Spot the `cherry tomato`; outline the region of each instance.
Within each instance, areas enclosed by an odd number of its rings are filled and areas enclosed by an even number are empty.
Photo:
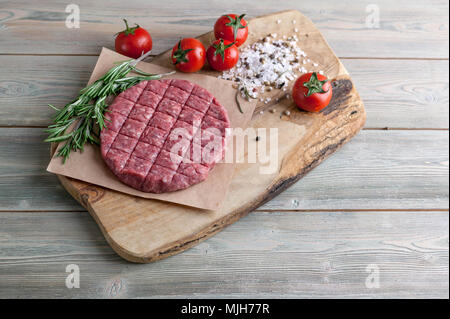
[[[192,38],[185,38],[178,42],[178,44],[173,47],[171,58],[172,58],[172,62],[176,67],[179,70],[183,72],[197,72],[204,66],[206,58],[206,51],[203,45],[199,40]]]
[[[294,100],[298,107],[304,110],[312,112],[318,112],[328,106],[332,97],[332,87],[329,80],[324,76],[315,72],[309,73],[303,75],[298,79],[294,85],[292,94]]]
[[[241,46],[247,39],[248,35],[248,27],[247,22],[244,18],[245,14],[238,16],[234,14],[227,14],[229,15],[224,15],[217,20],[215,24],[214,29],[215,36],[217,40],[222,39],[227,40],[231,42],[235,42],[237,47]]]
[[[138,25],[134,27],[130,28],[128,25],[127,20],[123,19],[127,28],[123,31],[119,32],[115,40],[115,48],[116,52],[135,59],[139,58],[141,55],[146,53],[152,49],[152,39],[149,33]]]
[[[239,52],[236,46],[233,42],[226,40],[220,39],[222,40],[217,40],[208,48],[207,53],[207,58],[209,63],[212,68],[218,71],[224,71],[230,69],[236,65],[239,59]]]

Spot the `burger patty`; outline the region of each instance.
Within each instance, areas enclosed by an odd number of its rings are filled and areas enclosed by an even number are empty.
[[[226,109],[205,89],[188,81],[187,80],[155,80],[142,82],[121,93],[108,108],[106,115],[106,126],[101,133],[101,153],[108,167],[122,182],[134,188],[145,192],[162,193],[184,189],[205,180],[213,166],[223,158],[226,136],[226,130],[230,125]]]

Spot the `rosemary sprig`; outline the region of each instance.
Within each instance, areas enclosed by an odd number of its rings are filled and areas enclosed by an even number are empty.
[[[243,114],[244,112],[242,108],[241,104],[239,100],[239,96],[241,96],[243,91],[245,99],[248,101],[251,99],[256,99],[256,98],[251,96],[247,88],[247,87],[244,86],[236,92],[235,99],[237,105],[240,112],[241,113]]]
[[[62,157],[64,163],[72,151],[83,150],[85,143],[100,144],[99,135],[97,127],[101,130],[105,127],[105,115],[108,105],[106,101],[107,97],[112,95],[116,95],[137,84],[142,81],[159,79],[164,76],[172,74],[175,72],[163,74],[150,74],[136,68],[137,63],[149,55],[147,54],[136,60],[130,60],[119,63],[98,80],[81,90],[78,97],[69,103],[61,109],[49,104],[49,106],[57,111],[53,118],[53,124],[49,125],[46,131],[48,138],[44,141],[58,143],[65,142],[64,146],[59,149],[57,156]],[[126,76],[131,72],[138,74],[138,76]]]

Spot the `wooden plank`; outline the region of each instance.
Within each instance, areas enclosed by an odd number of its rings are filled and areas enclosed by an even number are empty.
[[[125,5],[120,1],[99,1],[79,0],[81,23],[80,29],[69,29],[65,27],[67,0],[40,1],[37,7],[28,2],[16,1],[2,1],[0,20],[1,53],[98,54],[102,45],[113,49],[113,35],[122,29],[122,18],[127,18],[131,21],[139,23],[150,31],[154,39],[154,54],[162,52],[173,46],[180,37],[195,36],[210,31],[217,17],[229,11],[240,10],[254,16],[290,9],[298,9],[311,19],[323,33],[339,56],[352,57],[379,57],[448,58],[448,2],[444,0],[420,0],[400,1],[380,0],[376,2],[380,15],[379,27],[367,26],[366,21],[374,12],[369,3],[349,1],[322,1],[320,6],[313,0],[299,2],[295,0],[279,2],[268,0],[250,1],[243,7],[238,1],[214,2],[214,6],[206,5],[204,1],[198,0],[186,2],[167,0],[162,7],[159,1],[131,0]]]
[[[449,100],[448,75],[449,61],[363,60],[343,60],[363,99],[368,113],[366,127],[373,128],[387,127],[394,128],[449,128],[448,104]],[[0,126],[15,126],[20,125],[43,126],[48,125],[53,112],[46,104],[50,103],[60,107],[75,97],[78,92],[86,83],[98,57],[48,56],[0,56],[0,64],[3,70],[0,74]]]
[[[449,154],[448,150],[449,136],[448,131],[365,131],[356,137],[353,141],[294,186],[287,190],[265,205],[261,209],[370,209],[425,209],[449,208]]]
[[[223,231],[216,236],[179,255],[148,265],[129,264],[114,254],[104,240],[95,223],[87,213],[0,213],[0,298],[77,298],[123,298],[127,297],[172,298],[283,298],[320,297],[369,298],[448,298],[449,291],[448,246],[449,219],[448,212],[344,212],[338,213],[317,212],[313,213],[253,213]],[[71,263],[80,267],[80,289],[65,288],[66,268]],[[364,285],[369,274],[366,270],[369,264],[379,268],[380,287],[369,289]]]
[[[39,125],[43,126],[48,125],[54,112],[47,104],[52,104],[58,107],[62,107],[76,97],[78,93],[86,84],[97,60],[97,57],[47,56],[43,57],[29,56],[0,56],[0,64],[3,70],[0,74],[0,126],[28,125],[33,126]]]
[[[344,64],[348,70],[365,104],[367,115],[366,127],[379,128],[383,127],[396,128],[449,128],[449,61],[373,60],[343,60]]]
[[[40,210],[45,207],[49,210],[82,210],[81,206],[71,197],[58,181],[57,177],[52,174],[47,173],[45,169],[49,161],[49,152],[50,144],[42,142],[45,138],[45,134],[42,129],[4,128],[0,128],[0,210],[12,209],[15,210]]]
[[[339,152],[326,161],[300,181],[265,205],[263,209],[399,209],[448,209],[449,202],[448,183],[448,146],[449,138],[448,131],[370,131],[362,132]],[[42,129],[0,128],[0,210],[83,210],[62,188],[56,177],[44,171],[49,159],[49,147],[42,142],[45,137]]]

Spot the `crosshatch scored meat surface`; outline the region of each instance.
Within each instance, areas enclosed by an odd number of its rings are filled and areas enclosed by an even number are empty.
[[[170,192],[186,188],[204,180],[215,164],[223,158],[226,136],[226,130],[230,125],[226,109],[206,90],[188,81],[182,80],[155,80],[142,82],[121,93],[108,108],[106,127],[101,133],[101,153],[107,165],[122,182],[141,191],[156,193]]]

